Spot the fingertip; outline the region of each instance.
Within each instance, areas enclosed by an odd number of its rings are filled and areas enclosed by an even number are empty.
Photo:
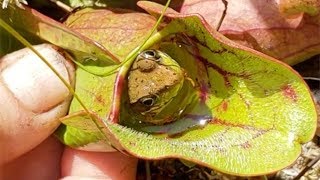
[[[112,180],[110,178],[102,177],[88,177],[74,176],[66,176],[68,177],[64,177],[58,180],[110,180],[108,179]]]
[[[66,148],[63,155],[61,167],[61,173],[63,180],[78,179],[114,179],[119,180],[123,179],[126,180],[135,179],[136,175],[137,163],[138,162],[136,158],[130,157],[119,152],[110,152],[106,153],[98,152],[90,152],[77,150],[69,148]]]
[[[60,162],[63,151],[63,145],[54,137],[51,136],[48,138],[35,148],[25,154],[14,160],[1,166],[0,165],[0,179],[12,179],[16,180],[29,179],[35,180],[52,179],[56,179],[60,177]]]
[[[5,164],[15,159],[34,148],[38,145],[54,132],[60,123],[59,118],[64,116],[68,111],[72,96],[68,90],[47,65],[41,61],[37,55],[33,53],[30,49],[25,48],[6,55],[0,58],[0,136],[0,155],[0,164]],[[64,55],[61,49],[52,45],[46,44],[33,46],[61,75],[64,79],[72,85],[74,84],[74,69],[72,63]]]

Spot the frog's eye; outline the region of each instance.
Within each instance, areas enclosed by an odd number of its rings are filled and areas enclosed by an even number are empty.
[[[144,54],[146,58],[151,57],[155,57],[157,53],[153,50],[148,50],[144,51]]]
[[[160,57],[157,51],[155,50],[146,50],[140,53],[140,58],[145,59],[151,60],[160,61]]]
[[[144,97],[139,100],[141,104],[143,104],[145,106],[150,107],[154,105],[155,103],[156,97],[152,96],[154,97]]]

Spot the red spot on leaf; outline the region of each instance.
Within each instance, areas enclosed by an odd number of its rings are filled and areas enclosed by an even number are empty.
[[[204,102],[208,99],[208,95],[209,89],[207,85],[203,83],[201,83],[200,88],[200,98],[201,102]]]
[[[295,91],[291,85],[286,85],[281,88],[281,89],[283,93],[284,96],[290,99],[295,102],[297,101],[297,95]]]
[[[136,142],[134,142],[130,141],[129,144],[131,146],[136,146],[137,145]]]
[[[228,122],[224,120],[217,118],[216,118],[212,121],[209,122],[212,124],[216,124],[229,127],[237,127],[245,129],[255,129],[254,127],[248,126],[241,124],[239,124]]]
[[[101,95],[97,95],[96,98],[97,102],[104,105],[105,103],[105,102],[102,96]]]
[[[227,111],[228,107],[228,102],[227,101],[223,101],[221,105],[220,106],[221,110],[223,111]]]
[[[242,148],[244,149],[248,149],[252,146],[251,145],[248,141],[242,144],[241,145]]]

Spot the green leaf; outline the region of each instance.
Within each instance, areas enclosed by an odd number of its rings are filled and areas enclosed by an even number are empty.
[[[102,45],[118,58],[122,61],[127,55],[137,47],[145,40],[151,29],[155,23],[155,18],[147,14],[136,12],[131,10],[121,9],[111,9],[113,10],[101,9],[97,10],[89,8],[86,8],[75,13],[68,17],[65,23],[68,27],[77,32],[96,41]]]
[[[271,173],[287,166],[294,162],[300,153],[301,144],[311,140],[314,134],[316,126],[316,114],[314,105],[308,89],[302,78],[289,67],[271,58],[247,48],[242,47],[230,41],[214,31],[200,18],[196,16],[185,16],[173,15],[167,18],[175,19],[161,31],[170,31],[185,40],[164,44],[162,50],[178,61],[197,62],[196,64],[189,63],[184,67],[188,72],[197,76],[199,87],[206,86],[205,90],[199,89],[199,99],[204,98],[204,102],[213,118],[210,124],[203,128],[189,131],[180,136],[171,138],[167,136],[161,137],[147,135],[142,133],[138,133],[115,124],[109,124],[112,131],[119,139],[120,143],[124,145],[125,149],[137,156],[146,158],[177,157],[203,164],[223,172],[231,174],[250,176]],[[189,114],[204,115],[208,114],[196,114],[198,110],[192,110]],[[163,147],[153,149],[149,147]],[[194,61],[190,60],[193,55]]]
[[[67,143],[69,147],[76,147],[78,148],[87,145],[91,143],[95,143],[103,139],[103,136],[99,133],[101,132],[97,131],[90,132],[77,128],[70,126],[60,125],[56,132],[56,133],[60,141]]]
[[[207,166],[225,173],[243,176],[253,176],[272,173],[288,166],[295,161],[301,151],[301,144],[311,140],[315,132],[317,115],[309,90],[302,78],[289,66],[251,49],[236,44],[215,31],[199,16],[190,16],[175,14],[167,14],[166,20],[167,24],[148,41],[150,42],[159,42],[153,46],[168,54],[180,64],[186,71],[188,75],[196,84],[191,94],[197,98],[194,105],[187,108],[184,117],[199,119],[199,124],[203,118],[212,117],[206,125],[173,135],[169,132],[162,134],[149,134],[114,123],[121,118],[130,118],[127,113],[127,107],[122,105],[120,110],[115,104],[121,96],[121,102],[125,102],[127,97],[125,93],[119,94],[125,88],[126,75],[121,71],[117,74],[105,77],[98,77],[78,69],[76,91],[91,111],[98,115],[97,119],[104,122],[106,135],[112,139],[112,143],[117,142],[128,152],[134,156],[146,159],[158,159],[172,157],[179,158]],[[127,34],[124,40],[122,34],[141,30],[133,28],[137,19],[132,19],[131,23],[117,24],[120,28],[125,24],[125,29],[119,34],[119,38],[115,38],[115,28],[109,28],[116,23],[121,22],[120,18],[133,16],[131,13],[113,14],[107,29],[94,31],[81,29],[86,24],[74,22],[83,34],[100,38],[101,43],[109,46],[113,53],[126,54],[140,41],[138,33]],[[74,101],[71,107],[71,112],[76,113],[82,108]],[[108,12],[105,10],[91,12],[96,17],[99,11]],[[135,41],[126,42],[127,38]],[[91,17],[88,12],[86,18]],[[156,40],[162,38],[160,42]]]
[[[81,62],[87,59],[91,59],[96,61],[98,59],[102,61],[108,65],[113,65],[119,62],[115,57],[102,46],[96,42],[84,36],[69,29],[62,24],[51,19],[34,10],[27,7],[23,9],[10,5],[5,9],[0,9],[0,17],[7,23],[16,29],[24,32],[26,31],[31,34],[39,37],[53,44],[66,49],[72,52],[77,58]]]
[[[90,112],[89,114],[84,111],[79,111],[67,116],[60,119],[62,125],[56,130],[55,134],[60,140],[66,144],[71,147],[80,149],[82,148],[89,151],[100,151],[104,152],[109,151],[115,151],[117,148],[120,152],[122,148],[118,143],[118,142],[110,132],[106,128],[101,118],[98,117],[94,112]]]
[[[122,1],[116,0],[61,0],[64,2],[75,8],[80,7],[90,7],[94,6],[99,7],[109,7],[124,8],[128,8],[132,9],[136,8],[136,1],[128,0],[120,0]]]
[[[99,129],[97,126],[90,118],[85,112],[80,112],[60,119],[61,121],[64,125],[61,125],[56,132],[56,134],[61,141],[67,143],[69,146],[74,147],[79,147],[84,146],[88,144],[97,142],[104,138]]]
[[[286,15],[294,15],[304,12],[302,13],[306,13],[312,16],[319,14],[320,10],[320,2],[317,0],[280,0],[279,5],[279,7],[280,11]]]

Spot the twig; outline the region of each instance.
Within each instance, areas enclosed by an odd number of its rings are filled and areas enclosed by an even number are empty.
[[[151,180],[151,176],[150,163],[148,160],[145,160],[145,164],[146,176],[146,180]]]
[[[218,24],[216,29],[218,32],[220,28],[225,17],[227,13],[228,4],[227,0],[222,0],[223,3],[225,8],[224,9],[224,10]]]
[[[301,171],[300,172],[294,179],[294,180],[298,180],[299,179],[310,169],[320,160],[320,155],[314,159],[307,164],[305,168]]]
[[[320,78],[314,77],[303,77],[303,79],[308,80],[320,81]]]
[[[71,13],[74,9],[62,2],[58,0],[48,0],[54,3],[59,7],[65,11]]]

